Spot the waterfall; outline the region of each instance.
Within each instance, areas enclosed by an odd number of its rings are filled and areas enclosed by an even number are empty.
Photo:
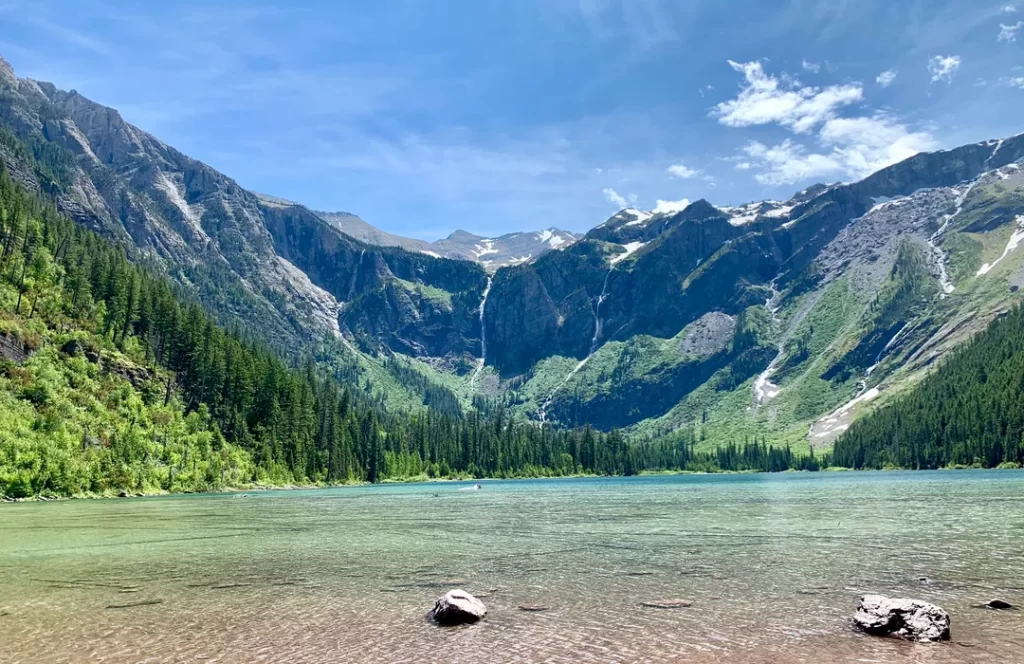
[[[965,199],[973,187],[975,183],[971,183],[958,196],[956,200],[956,207],[953,213],[946,216],[941,226],[927,241],[935,259],[939,273],[939,277],[943,292],[942,298],[953,292],[954,287],[949,278],[946,266],[946,255],[937,244],[937,240],[947,229],[955,217],[959,215],[962,210]]]
[[[763,372],[755,379],[754,388],[755,405],[759,406],[776,395],[782,390],[775,384],[768,380],[783,357],[783,343],[780,342],[778,353]],[[771,314],[773,326],[778,320],[777,314],[779,307],[775,302],[780,294],[776,286],[777,277],[768,284],[772,294],[765,301],[765,306]]]
[[[358,273],[362,263],[366,251],[364,247],[361,251],[359,259],[352,275],[348,296],[346,299],[349,303],[353,299],[357,283]]]
[[[481,345],[481,354],[471,378],[470,382],[471,386],[475,385],[475,381],[485,365],[487,348],[486,340],[485,310],[487,301],[492,285],[493,280],[491,276],[488,276],[486,285],[482,295],[482,299],[478,310],[478,314],[480,325]]]
[[[565,386],[586,364],[597,350],[603,326],[600,316],[600,306],[607,297],[607,289],[610,277],[615,267],[611,267],[606,275],[602,286],[602,290],[595,303],[593,308],[595,324],[595,329],[587,356],[578,362],[556,387],[551,391],[538,410],[539,423],[543,424],[546,420],[546,411],[550,406],[556,394],[562,390]]]
[[[594,314],[595,326],[594,333],[588,355],[586,359],[593,355],[596,350],[601,335],[603,324],[600,314],[600,307],[607,296],[607,288],[610,276],[614,270],[614,267],[608,271],[604,280],[601,293],[597,299],[594,309]]]

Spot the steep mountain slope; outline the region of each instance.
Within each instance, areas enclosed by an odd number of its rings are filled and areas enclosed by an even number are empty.
[[[454,232],[444,239],[432,242],[403,237],[382,231],[355,215],[345,212],[317,212],[316,214],[329,222],[344,233],[369,244],[384,246],[394,246],[439,257],[454,258],[477,262],[492,272],[501,267],[527,262],[555,249],[563,249],[579,239],[580,235],[552,227],[541,231],[531,232],[517,232],[489,238],[459,230]]]
[[[123,120],[116,111],[45,83],[17,78],[6,62],[0,60],[0,161],[25,187],[51,196],[58,208],[86,227],[118,240],[141,259],[154,260],[229,326],[241,327],[276,347],[292,353],[327,335],[361,341],[363,350],[446,357],[449,366],[471,368],[470,352],[478,346],[478,305],[487,281],[483,269],[473,264],[363,243],[342,233],[300,205],[247,191],[228,177],[184,155]]]
[[[1024,392],[1021,388],[1021,377],[1024,373],[1024,309],[1017,307],[1009,312],[1005,312],[982,333],[955,353],[942,367],[908,394],[857,422],[836,443],[833,453],[834,463],[853,468],[881,468],[888,467],[937,468],[949,466],[1020,467],[1024,462]]]
[[[1024,140],[1021,136],[916,156],[855,183],[812,186],[789,199],[720,208],[703,199],[672,215],[625,209],[577,241],[548,230],[489,239],[458,232],[428,248],[383,246],[401,240],[377,236],[368,244],[338,229],[370,234],[372,227],[335,214],[330,221],[296,203],[247,191],[225,176],[122,121],[117,112],[51,85],[18,78],[0,62],[0,160],[20,183],[46,194],[79,223],[120,241],[133,258],[163,269],[221,320],[294,354],[319,341],[318,356],[327,366],[344,353],[388,402],[405,407],[444,402],[449,412],[506,405],[515,415],[541,422],[626,429],[640,438],[661,439],[684,434],[708,445],[762,437],[825,448],[846,429],[859,410],[883,404],[919,381],[943,358],[1020,298],[1024,259],[1016,250],[1024,235]]]
[[[1022,278],[1016,247],[1024,184],[1018,161],[1024,156],[1024,137],[917,156],[854,184],[811,187],[785,202],[770,201],[722,209],[700,200],[674,215],[654,215],[635,210],[622,210],[569,249],[496,274],[485,317],[489,365],[508,378],[508,403],[537,420],[592,423],[603,428],[628,427],[643,435],[659,436],[682,427],[699,426],[709,439],[769,434],[826,445],[847,426],[858,405],[916,380],[933,362],[986,324],[999,310],[1018,298],[1015,287]]]

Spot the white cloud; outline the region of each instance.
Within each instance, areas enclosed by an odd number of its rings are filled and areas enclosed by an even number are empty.
[[[820,90],[812,88],[782,88],[777,80],[764,74],[759,62],[740,65],[730,61],[731,66],[745,75],[746,85],[737,98],[719,105],[713,112],[723,124],[730,126],[776,124],[787,128],[794,133],[811,135],[818,147],[787,139],[773,146],[755,140],[750,142],[732,159],[737,170],[752,170],[758,183],[777,186],[811,179],[840,177],[859,179],[920,152],[937,148],[937,143],[928,132],[914,132],[896,118],[883,113],[866,116],[839,117],[840,110],[854,101],[859,101],[863,93],[860,85],[834,86]],[[897,73],[892,70],[880,74],[877,80],[881,85],[889,85]]]
[[[806,60],[802,60],[802,67],[805,71],[813,73],[817,73],[820,71],[821,65]]]
[[[746,84],[736,98],[716,105],[711,113],[723,126],[742,127],[777,123],[787,127],[798,133],[804,133],[833,116],[843,106],[860,101],[863,97],[863,88],[857,84],[830,86],[824,88],[802,87],[794,80],[780,80],[765,73],[760,62],[739,63],[729,60],[730,65],[745,76]]]
[[[928,132],[912,132],[903,124],[885,114],[877,114],[871,117],[837,118],[825,123],[818,137],[823,146],[832,148],[832,156],[843,165],[845,173],[858,177],[864,177],[882,168],[904,160],[920,152],[939,148],[937,141]]]
[[[898,72],[895,70],[887,70],[879,74],[876,78],[876,82],[882,87],[887,87],[892,84],[896,77]]]
[[[657,200],[656,207],[651,211],[655,214],[659,214],[663,213],[668,214],[673,214],[681,211],[689,205],[689,200],[685,198],[675,201]]]
[[[1012,42],[1016,41],[1016,34],[1024,25],[1024,21],[1019,21],[1012,25],[1000,24],[1000,31],[997,37],[997,42]]]
[[[819,154],[808,154],[803,146],[795,143],[790,139],[786,139],[780,144],[770,148],[757,141],[753,141],[744,147],[743,151],[762,171],[753,177],[762,184],[771,185],[792,184],[799,181],[826,176],[834,176],[840,174],[842,169],[840,164],[828,156]]]
[[[605,197],[609,202],[614,204],[620,208],[624,208],[628,207],[628,203],[625,197],[622,196],[612,188],[604,188],[603,191]]]
[[[1002,7],[1002,11],[1005,13],[1013,13],[1017,11],[1015,6],[1011,5],[1006,5]]]
[[[817,137],[823,152],[811,152],[804,146],[787,139],[772,148],[754,140],[743,148],[743,152],[753,165],[761,170],[754,178],[762,184],[775,185],[791,184],[809,179],[841,176],[858,179],[923,151],[935,149],[938,145],[929,133],[909,131],[905,125],[882,113],[871,117],[837,118],[826,121]],[[749,163],[741,162],[737,168]]]
[[[1014,77],[1004,78],[999,80],[998,85],[1005,87],[1014,87],[1024,89],[1024,76],[1020,76],[1018,77]]]
[[[668,173],[675,177],[682,179],[691,179],[700,175],[702,171],[690,168],[682,164],[673,164],[667,169]]]
[[[961,57],[956,55],[948,56],[942,56],[936,55],[931,58],[928,65],[928,70],[931,75],[931,81],[936,82],[942,80],[950,82],[960,66],[961,62]]]

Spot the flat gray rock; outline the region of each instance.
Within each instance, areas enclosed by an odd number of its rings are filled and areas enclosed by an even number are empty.
[[[946,611],[935,605],[918,600],[901,598],[891,598],[879,595],[866,595],[861,597],[858,608],[852,619],[856,627],[870,634],[895,637],[920,642],[929,642],[950,640],[950,617]]]

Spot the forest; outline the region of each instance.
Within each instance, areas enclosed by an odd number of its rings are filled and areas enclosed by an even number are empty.
[[[1024,446],[1021,441],[1024,430],[1024,309],[1018,306],[998,318],[983,332],[957,351],[914,389],[892,404],[856,421],[836,443],[832,453],[832,463],[855,469],[905,468],[922,469],[950,467],[1020,467],[1024,462]]]
[[[499,406],[479,402],[468,413],[438,397],[436,407],[409,412],[390,412],[364,390],[320,369],[310,356],[288,361],[238,330],[226,330],[148,260],[131,260],[128,250],[66,219],[47,201],[26,191],[0,170],[0,467],[0,494],[10,497],[211,490],[255,485],[320,484],[437,478],[565,476],[575,474],[630,474],[655,470],[784,470],[791,467],[817,467],[817,463],[761,442],[696,454],[693,435],[681,434],[660,443],[631,444],[618,432],[603,433],[587,427],[565,431],[512,420]]]
[[[425,409],[390,410],[334,362],[330,372],[309,353],[289,354],[255,340],[241,329],[225,329],[154,262],[63,217],[46,198],[29,193],[0,169],[0,495],[11,497],[216,490],[229,487],[331,484],[438,478],[527,477],[683,471],[699,472],[813,470],[833,466],[861,468],[1018,465],[1024,460],[1024,311],[1010,311],[901,400],[856,422],[828,454],[799,455],[765,441],[724,441],[709,451],[689,428],[653,441],[632,442],[618,431],[601,432],[588,426],[564,430],[513,419],[497,404],[478,399],[466,410],[444,389],[428,395]],[[400,379],[414,384],[424,378],[398,361],[391,370]]]

